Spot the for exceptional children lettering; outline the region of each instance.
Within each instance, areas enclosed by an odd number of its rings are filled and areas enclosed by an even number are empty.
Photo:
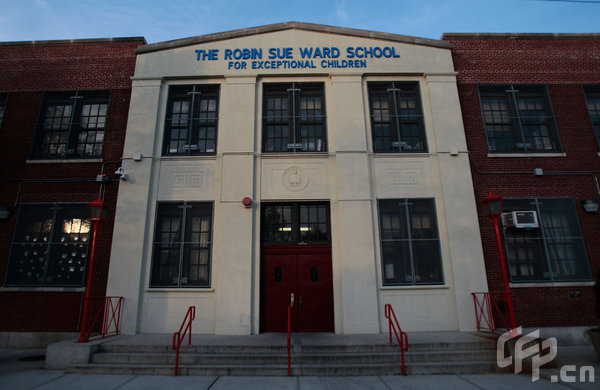
[[[367,59],[399,59],[400,55],[395,47],[363,46],[350,46],[341,51],[338,47],[301,47],[296,49],[291,47],[278,47],[265,49],[261,48],[227,48],[223,50],[223,60],[227,61],[227,69],[232,70],[257,69],[288,69],[345,68],[366,68],[368,64]],[[219,61],[220,49],[197,49],[196,54],[196,61]],[[346,59],[340,59],[343,54]]]

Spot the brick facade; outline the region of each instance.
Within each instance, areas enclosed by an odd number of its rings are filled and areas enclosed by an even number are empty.
[[[579,201],[599,196],[595,178],[600,172],[599,151],[586,105],[583,85],[600,84],[600,35],[596,34],[447,34],[442,37],[453,45],[452,49],[467,141],[470,154],[474,186],[478,203],[485,198],[488,190],[504,197],[567,197],[574,198],[593,277],[597,279],[597,271],[600,267],[599,214],[585,213]],[[521,154],[517,157],[502,157],[489,154],[481,108],[478,88],[479,84],[542,84],[547,87],[564,155],[552,157],[525,156]],[[524,284],[512,288],[517,324],[530,327],[551,326],[580,326],[596,324],[594,288],[589,283]],[[503,291],[503,286],[493,225],[480,211],[480,224],[490,291]],[[534,168],[543,168],[544,176],[534,176]]]
[[[134,72],[136,47],[146,42],[143,38],[91,39],[90,40],[0,43],[0,93],[9,93],[0,135],[0,206],[11,206],[11,217],[0,221],[0,284],[0,309],[3,314],[0,320],[0,331],[78,331],[83,288],[49,288],[5,287],[5,278],[19,206],[26,203],[73,202],[87,203],[98,196],[100,184],[94,181],[102,169],[110,175],[119,167],[123,149],[131,89],[131,77]],[[29,158],[44,91],[100,90],[111,90],[102,158],[88,161],[36,161]],[[93,281],[91,288],[92,295],[105,295],[116,199],[119,182],[115,175],[111,175],[112,181],[104,186],[107,215],[99,227]]]

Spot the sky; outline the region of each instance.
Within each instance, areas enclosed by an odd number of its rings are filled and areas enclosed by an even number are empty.
[[[600,0],[375,0],[187,0],[0,0],[0,41],[20,41],[143,36],[148,43],[159,42],[243,28],[290,21],[296,21],[362,29],[436,39],[440,39],[444,32],[548,32],[581,33],[600,32]]]

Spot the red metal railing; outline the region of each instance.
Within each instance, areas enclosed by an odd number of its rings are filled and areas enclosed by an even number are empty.
[[[95,297],[84,297],[84,304],[88,306],[89,310],[87,313],[88,318],[82,318],[82,342],[87,342],[91,336],[99,335],[103,337],[110,335],[116,335],[119,333],[120,319],[123,297],[111,296],[97,296]]]
[[[287,360],[288,376],[291,376],[291,306],[288,306],[287,315]]]
[[[172,348],[176,351],[176,355],[174,376],[178,376],[178,365],[179,359],[180,347],[184,339],[187,332],[189,331],[188,341],[188,345],[191,345],[192,327],[192,322],[195,318],[195,306],[190,306],[179,330],[173,334],[173,343]],[[183,329],[183,334],[181,333]]]
[[[385,304],[385,317],[388,319],[390,344],[393,344],[392,335],[392,329],[394,333],[399,344],[401,350],[402,366],[402,374],[406,377],[405,356],[404,352],[408,350],[408,340],[406,332],[402,331],[399,324],[393,309],[390,304]]]
[[[504,332],[510,330],[505,314],[507,311],[507,297],[510,292],[475,292],[472,293],[474,301],[477,327],[478,331],[485,330],[493,332],[500,329]],[[497,326],[497,324],[501,324],[501,326]]]

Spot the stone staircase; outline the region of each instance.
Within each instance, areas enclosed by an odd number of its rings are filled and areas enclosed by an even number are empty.
[[[292,375],[299,376],[401,375],[401,355],[398,345],[390,345],[384,335],[345,336],[327,335],[315,335],[311,342],[311,335],[293,335],[292,360]],[[235,343],[235,339],[222,343],[203,343],[194,335],[191,346],[182,345],[179,363],[179,375],[244,376],[287,376],[287,350],[284,343],[264,342]],[[424,339],[414,335],[412,343],[409,333],[409,351],[405,354],[407,375],[434,374],[463,374],[500,372],[496,364],[496,340],[471,334],[467,341],[464,337],[445,339],[441,337],[437,340],[430,335]],[[117,341],[100,344],[98,352],[92,355],[90,363],[70,366],[66,371],[72,373],[150,375],[174,375],[175,353],[168,344],[121,342]]]

